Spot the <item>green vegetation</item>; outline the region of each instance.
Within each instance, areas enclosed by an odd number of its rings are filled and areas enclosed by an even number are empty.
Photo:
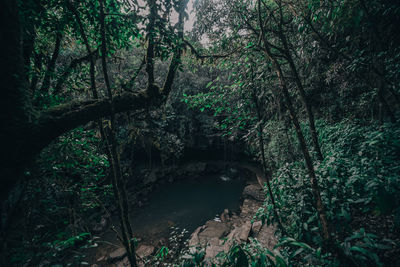
[[[216,259],[223,266],[396,266],[400,263],[400,52],[400,3],[395,0],[321,0],[157,0],[135,1],[100,0],[5,0],[0,3],[0,34],[3,46],[0,52],[2,94],[1,103],[0,211],[1,215],[0,266],[52,266],[56,264],[83,265],[89,257],[83,251],[99,246],[96,235],[109,229],[124,248],[131,266],[138,266],[141,261],[154,265],[204,266],[204,250],[192,252],[183,239],[187,232],[174,232],[176,238],[162,243],[146,260],[138,257],[134,228],[131,221],[132,207],[141,206],[154,179],[147,179],[161,166],[162,171],[176,174],[183,162],[196,159],[203,151],[209,159],[241,157],[238,161],[257,162],[265,177],[265,200],[254,219],[276,227],[276,234],[280,240],[274,249],[263,247],[255,238],[234,245],[228,253],[220,253]],[[187,19],[195,24],[185,31],[184,24]]]

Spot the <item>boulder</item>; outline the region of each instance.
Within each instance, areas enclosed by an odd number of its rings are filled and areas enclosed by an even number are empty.
[[[191,235],[189,242],[189,247],[194,248],[192,247],[196,247],[199,243],[200,245],[200,240],[198,234],[199,236],[199,232],[203,230],[204,226],[201,226],[197,228]]]
[[[238,235],[237,235],[240,241],[244,242],[247,241],[248,237],[250,233],[251,227],[251,223],[250,221],[246,221],[239,229],[238,227]]]
[[[117,264],[116,262],[116,267],[129,267],[131,266],[129,261],[128,257],[124,257],[126,258],[123,258],[123,260],[118,262]]]
[[[230,218],[229,217],[229,210],[227,209],[225,209],[223,213],[222,213],[220,217],[222,223],[223,222],[228,222]]]
[[[252,219],[257,212],[258,209],[260,208],[261,204],[259,201],[253,199],[249,199],[249,198],[244,200],[242,205],[241,207],[241,211],[239,217],[243,219],[250,220]]]
[[[220,217],[221,221],[207,221],[206,224],[196,229],[191,236],[189,243],[190,251],[193,252],[198,248],[205,251],[204,263],[208,266],[220,266],[222,258],[215,258],[219,253],[223,252],[228,253],[231,247],[236,243],[248,242],[248,238],[251,232],[254,237],[258,239],[261,244],[272,250],[277,243],[274,233],[277,227],[273,226],[262,225],[261,221],[251,222],[261,205],[264,198],[264,193],[260,186],[256,183],[244,187],[243,195],[244,199],[242,204],[240,214],[233,214],[229,216],[229,210],[224,210]]]
[[[258,233],[254,234],[254,236],[262,246],[272,251],[274,248],[274,247],[278,242],[277,238],[275,236],[276,226],[272,225],[268,225],[264,224]]]
[[[211,238],[208,243],[205,252],[205,259],[214,259],[219,253],[224,251],[226,252],[223,245],[220,243],[224,242],[218,238],[214,237],[216,238]]]
[[[264,199],[264,194],[262,188],[257,184],[250,184],[244,188],[242,195],[245,198],[250,198],[259,201],[263,201]]]
[[[257,221],[253,223],[252,226],[251,230],[253,234],[258,234],[262,227],[262,223],[261,221]]]
[[[226,235],[229,231],[230,230],[230,226],[229,224],[215,221],[207,221],[205,225],[205,227],[199,234],[200,243],[204,244],[208,242],[207,241],[212,239],[213,238],[221,238]]]
[[[227,237],[228,240],[235,241],[240,243],[242,242],[246,242],[250,233],[251,227],[251,222],[249,221],[247,221],[242,224],[243,225],[237,226],[231,231]]]
[[[148,245],[139,245],[139,246],[136,250],[136,254],[141,258],[145,258],[149,256],[154,253],[155,248],[154,246]]]
[[[122,259],[126,256],[127,252],[126,252],[125,248],[122,247],[110,253],[107,260],[110,262],[114,262],[118,261]]]
[[[205,251],[205,260],[216,265],[215,258],[219,253],[223,252],[228,253],[231,246],[235,243],[239,243],[247,241],[251,229],[251,225],[250,221],[246,221],[245,223],[239,226],[235,226],[233,230],[231,230],[229,234],[223,239],[215,237],[208,240],[207,245]]]
[[[189,247],[194,247],[199,246],[204,248],[209,242],[210,240],[215,238],[219,240],[221,238],[225,236],[229,233],[231,225],[230,223],[219,222],[215,221],[207,221],[206,224],[196,229],[191,236],[190,240],[189,241]]]

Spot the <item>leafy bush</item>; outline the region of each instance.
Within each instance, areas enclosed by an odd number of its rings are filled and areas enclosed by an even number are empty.
[[[95,215],[104,208],[99,206],[112,202],[112,191],[107,180],[107,168],[109,164],[107,158],[100,150],[100,141],[94,130],[86,130],[82,128],[77,128],[61,137],[43,151],[37,160],[36,168],[32,168],[26,175],[29,178],[20,205],[22,209],[18,212],[25,231],[14,231],[16,242],[12,243],[11,257],[13,261],[23,264],[28,261],[34,264],[37,260],[59,261],[58,256],[65,253],[69,248],[86,243],[91,227],[92,220],[96,220]],[[19,227],[19,222],[12,227]]]
[[[400,200],[400,167],[398,163],[400,159],[400,129],[398,124],[366,125],[352,121],[345,120],[339,123],[331,125],[321,121],[318,122],[321,143],[325,156],[324,160],[315,165],[316,172],[322,191],[322,197],[327,209],[327,215],[345,253],[349,255],[362,264],[381,264],[380,256],[386,251],[393,248],[394,244],[387,235],[390,229],[381,229],[380,235],[369,233],[364,230],[374,231],[374,220],[382,220],[387,222],[388,227],[399,227],[398,221]],[[278,169],[273,176],[272,185],[282,222],[289,236],[307,243],[312,247],[321,247],[322,241],[319,232],[319,224],[317,211],[312,205],[312,194],[307,173],[303,161],[295,161],[286,164]],[[274,222],[272,206],[268,198],[257,215],[268,223]]]

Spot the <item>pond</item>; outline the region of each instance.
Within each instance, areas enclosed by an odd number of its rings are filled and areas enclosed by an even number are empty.
[[[179,227],[181,229],[186,229],[190,234],[199,226],[221,214],[226,209],[233,211],[237,210],[240,206],[240,199],[246,181],[244,177],[238,178],[232,178],[226,175],[213,175],[198,177],[194,179],[187,179],[176,181],[172,183],[161,185],[149,195],[149,201],[141,208],[135,211],[131,215],[131,221],[136,235],[146,239],[148,238],[152,239],[164,236],[171,226]]]
[[[177,227],[181,230],[186,229],[187,233],[184,237],[188,237],[196,228],[217,217],[226,209],[230,211],[234,211],[238,210],[241,204],[241,195],[249,177],[247,173],[230,169],[225,174],[215,175],[205,175],[192,178],[181,179],[170,183],[159,184],[150,194],[146,196],[148,199],[143,206],[130,212],[130,218],[135,237],[139,239],[139,243],[157,246],[161,243],[165,244],[171,234],[172,226]],[[85,251],[86,261],[95,263],[100,258],[107,255],[121,246],[114,231],[108,229],[99,236],[96,240],[98,246],[89,249]],[[115,226],[119,225],[118,216],[114,215],[112,219]]]

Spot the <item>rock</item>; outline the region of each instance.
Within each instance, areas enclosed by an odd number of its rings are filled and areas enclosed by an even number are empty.
[[[250,220],[243,224],[234,228],[227,236],[226,238],[222,239],[215,237],[209,239],[205,251],[205,260],[208,261],[214,260],[217,255],[222,252],[228,253],[232,245],[237,242],[242,242],[247,241],[248,236],[250,232],[251,226]],[[217,264],[214,261],[213,264]]]
[[[101,257],[97,259],[97,262],[105,261],[106,260],[106,256],[101,256]]]
[[[225,209],[223,213],[222,213],[220,217],[221,221],[221,222],[225,222],[229,221],[229,210],[227,209]]]
[[[116,267],[127,267],[131,266],[129,262],[129,261],[128,257],[125,257],[121,262],[120,260],[117,264],[116,262]]]
[[[260,188],[260,186],[256,184],[250,184],[244,188],[242,195],[245,198],[251,198],[258,201],[263,201],[264,199],[264,194],[262,188]]]
[[[155,248],[154,246],[148,245],[139,245],[139,246],[136,250],[136,254],[141,258],[145,258],[149,256],[154,253]]]
[[[240,216],[240,218],[251,220],[253,218],[261,204],[259,201],[251,199],[245,199],[243,202],[241,209]]]
[[[246,222],[239,226],[237,226],[231,231],[227,237],[228,240],[239,242],[243,242],[247,241],[248,237],[250,233],[251,227],[251,223],[250,221],[246,221]]]
[[[220,240],[220,239],[215,237],[215,238],[210,239],[206,248],[205,253],[205,259],[214,259],[216,256],[218,254],[223,251],[224,251],[224,247],[221,245]]]
[[[189,242],[189,247],[191,247],[191,250],[195,250],[195,247],[206,247],[206,246],[210,241],[211,240],[215,238],[218,240],[225,236],[229,233],[231,225],[230,223],[226,223],[214,221],[207,221],[206,224],[196,229],[194,233],[192,234],[190,239]]]
[[[126,255],[127,254],[125,248],[122,247],[110,253],[107,260],[110,262],[113,262],[123,259]]]
[[[200,245],[200,240],[198,235],[201,230],[205,227],[203,226],[201,226],[197,228],[191,235],[189,242],[189,247],[191,248],[196,247],[199,243]]]
[[[262,246],[272,251],[274,248],[274,247],[278,242],[278,241],[275,236],[276,227],[273,225],[268,225],[264,224],[261,228],[259,232],[256,234],[254,236]]]
[[[251,227],[251,223],[252,222],[248,221],[246,223],[241,226],[238,230],[238,238],[239,238],[241,242],[242,240],[243,242],[247,241],[248,237],[250,233]]]
[[[208,221],[204,226],[197,228],[195,232],[193,233],[189,242],[189,246],[194,250],[195,250],[194,246],[199,246],[205,248],[205,259],[208,260],[214,259],[216,255],[222,252],[228,252],[233,243],[238,242],[242,242],[247,241],[251,228],[251,221],[246,221],[239,226],[237,226],[232,230],[230,231],[231,227],[231,223],[224,222]],[[227,214],[229,210],[227,210],[222,214]],[[239,221],[236,223],[240,223],[240,219]],[[222,238],[226,236],[226,238]]]
[[[227,253],[232,246],[237,243],[247,242],[251,232],[254,237],[258,239],[261,244],[272,250],[277,243],[274,235],[275,227],[271,226],[262,225],[261,221],[257,221],[252,224],[251,221],[262,204],[264,197],[263,189],[256,183],[244,187],[243,195],[244,199],[239,215],[233,213],[230,217],[227,208],[220,216],[221,222],[213,221],[207,221],[205,225],[197,228],[192,234],[189,242],[190,252],[194,253],[197,249],[204,250],[205,254],[204,263],[208,266],[220,266],[222,258],[214,258],[222,251]]]
[[[221,238],[227,234],[228,233],[229,233],[230,227],[231,226],[225,223],[213,221],[207,221],[205,225],[205,227],[199,234],[200,243],[205,244],[210,240],[213,238]]]
[[[257,221],[253,223],[252,226],[251,230],[253,234],[258,234],[262,227],[262,223],[261,221]]]

